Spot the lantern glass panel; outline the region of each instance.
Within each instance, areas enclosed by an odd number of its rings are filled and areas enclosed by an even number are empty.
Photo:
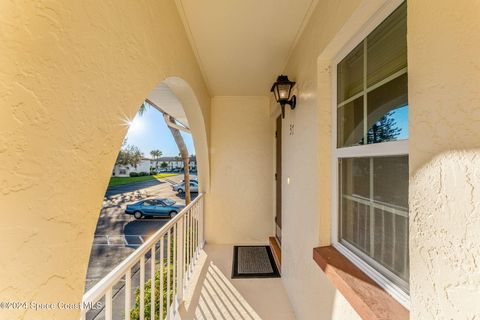
[[[288,100],[290,92],[290,84],[279,84],[278,86],[279,94],[279,98],[282,100],[286,99],[287,100]]]
[[[273,91],[276,101],[278,102],[279,100],[278,86],[276,85],[275,85],[272,91]]]

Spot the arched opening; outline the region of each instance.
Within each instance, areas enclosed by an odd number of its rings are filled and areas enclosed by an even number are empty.
[[[143,159],[141,164],[132,169],[118,163],[119,155],[112,171],[113,178],[136,178],[138,173],[140,178],[147,176],[140,174],[153,170],[149,176],[154,178],[145,181],[122,184],[122,188],[109,186],[105,195],[93,242],[86,281],[86,293],[89,290],[151,236],[175,216],[170,214],[164,215],[148,215],[143,212],[128,212],[128,206],[141,205],[149,201],[172,201],[172,206],[177,205],[180,212],[184,206],[185,196],[178,195],[185,191],[175,188],[183,179],[182,172],[173,170],[179,168],[177,164],[165,166],[171,170],[159,171],[159,163],[163,162],[162,157],[155,159]],[[202,111],[193,91],[186,81],[177,77],[171,77],[161,82],[146,96],[144,105],[140,107],[144,114],[125,120],[130,129],[127,138],[135,128],[137,119],[151,116],[152,112],[163,116],[156,115],[154,121],[165,127],[175,126],[192,135],[195,154],[194,176],[191,180],[197,180],[198,190],[192,190],[192,199],[200,192],[205,192],[208,188],[209,167],[206,131]],[[104,308],[87,312],[87,319],[102,319]],[[114,299],[123,299],[124,286],[114,288]],[[133,268],[132,285],[138,285],[138,268]],[[168,154],[177,163],[182,162],[180,157],[172,157],[172,153]],[[169,177],[170,172],[179,173],[179,175]],[[115,234],[104,234],[111,229]],[[171,117],[174,122],[168,122]],[[125,144],[129,143],[126,138]],[[168,137],[157,137],[163,139]]]
[[[198,171],[198,177],[201,191],[205,192],[209,190],[209,184],[210,170],[209,165],[207,133],[204,119],[200,105],[194,91],[186,81],[178,77],[168,77],[153,89],[147,97],[153,102],[157,101],[156,93],[166,86],[169,90],[179,101],[181,109],[176,108],[173,106],[169,111],[173,113],[175,112],[179,118],[183,116],[187,121],[192,134],[196,152]],[[161,95],[158,104],[161,108],[162,107]]]

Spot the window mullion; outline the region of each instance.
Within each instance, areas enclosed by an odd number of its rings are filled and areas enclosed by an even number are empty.
[[[364,145],[368,144],[368,124],[367,119],[368,115],[367,108],[367,38],[365,38],[363,42],[363,48],[364,52],[363,57],[364,59],[363,64],[363,116],[364,122],[363,129]]]
[[[374,159],[370,157],[370,163],[369,188],[370,206],[369,204],[370,222],[370,254],[373,258],[374,256],[374,252],[375,230],[375,217],[374,196],[374,163]]]

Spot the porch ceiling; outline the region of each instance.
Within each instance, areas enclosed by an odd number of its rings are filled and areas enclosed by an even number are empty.
[[[188,119],[187,118],[183,107],[181,103],[176,96],[170,89],[167,85],[162,83],[155,88],[149,95],[147,99],[160,108],[164,112],[172,116],[179,122],[184,126],[189,127]]]
[[[177,0],[177,6],[183,21],[211,94],[215,96],[223,96],[266,95],[277,75],[282,72],[295,42],[317,1],[313,0],[245,0],[239,1],[199,0]]]

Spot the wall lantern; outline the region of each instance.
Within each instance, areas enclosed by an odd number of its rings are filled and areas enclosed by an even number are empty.
[[[290,105],[291,110],[295,109],[296,101],[296,97],[294,94],[290,99],[291,91],[295,84],[295,82],[290,81],[286,75],[279,75],[272,87],[270,91],[274,93],[276,101],[281,105],[282,117],[283,119],[285,116],[285,106],[286,104]]]

